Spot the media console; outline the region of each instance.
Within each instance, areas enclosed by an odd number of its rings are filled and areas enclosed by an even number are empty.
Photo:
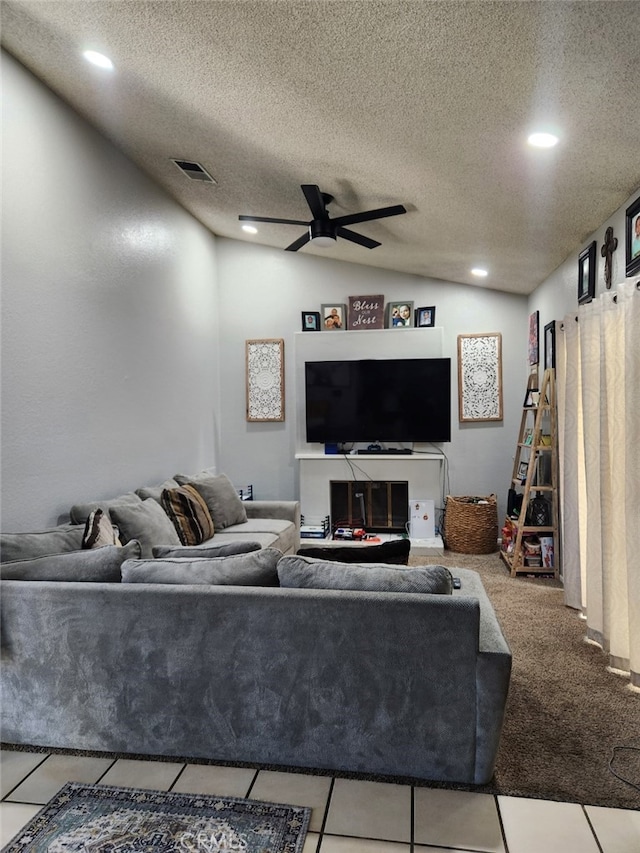
[[[307,524],[316,524],[315,519],[322,519],[330,514],[331,492],[331,483],[338,481],[406,481],[408,485],[408,500],[434,499],[437,507],[441,505],[444,473],[444,454],[435,451],[408,455],[376,453],[366,455],[309,453],[298,453],[295,457],[299,466],[299,489],[301,508]],[[438,536],[435,540],[420,540],[412,543],[412,554],[443,554],[442,539]]]

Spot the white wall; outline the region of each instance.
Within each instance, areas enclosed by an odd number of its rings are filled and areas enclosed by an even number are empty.
[[[606,229],[611,226],[619,244],[612,257],[612,291],[617,283],[624,280],[626,263],[625,247],[626,209],[640,194],[637,190],[599,229],[588,236],[580,247],[565,260],[529,297],[529,312],[539,311],[541,358],[544,354],[543,341],[542,337],[544,326],[553,320],[562,320],[565,315],[578,312],[578,259],[581,252],[588,247],[593,240],[597,242],[596,253],[596,296],[606,291],[604,278],[605,260],[601,254],[601,248],[604,242]]]
[[[386,301],[412,300],[416,306],[436,305],[436,325],[443,328],[443,356],[453,359],[452,443],[442,446],[450,461],[450,494],[498,494],[502,516],[510,480],[527,374],[527,335],[528,311],[526,298],[473,287],[307,256],[226,239],[218,239],[218,253],[221,312],[220,340],[225,362],[221,378],[222,410],[220,470],[224,470],[237,483],[253,483],[259,498],[297,497],[296,438],[296,417],[300,416],[300,402],[296,398],[294,334],[301,330],[301,312],[319,310],[322,303],[346,303],[348,296],[383,293]],[[457,417],[457,334],[496,332],[502,333],[503,357],[504,421],[459,425]],[[265,424],[245,422],[245,339],[272,337],[285,339],[286,420],[282,423]],[[337,332],[318,332],[326,347],[327,358],[331,358]],[[385,333],[400,341],[401,331],[391,330]]]
[[[182,471],[191,472],[215,464],[218,396],[217,290],[215,240],[209,233],[14,60],[3,54],[2,362],[2,529],[6,531],[36,530],[56,523],[74,502],[109,497]]]

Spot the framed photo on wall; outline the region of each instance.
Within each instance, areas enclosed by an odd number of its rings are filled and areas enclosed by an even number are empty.
[[[415,309],[415,327],[431,327],[435,326],[435,314],[436,310],[435,306],[430,306],[426,307],[419,307]]]
[[[544,369],[554,369],[556,365],[555,362],[555,321],[552,322],[545,325],[544,330]]]
[[[323,330],[330,331],[345,330],[346,306],[343,304],[322,304],[321,308],[322,326]]]
[[[628,277],[640,272],[640,197],[626,209],[626,276]]]
[[[580,253],[578,262],[579,266],[578,275],[578,303],[583,304],[591,302],[595,295],[595,275],[596,253],[596,241],[593,241],[589,246]]]

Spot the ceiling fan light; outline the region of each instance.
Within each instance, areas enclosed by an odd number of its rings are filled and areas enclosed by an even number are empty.
[[[313,220],[309,226],[309,235],[313,245],[322,248],[330,248],[336,243],[336,236],[329,220]]]
[[[320,236],[312,238],[313,245],[322,248],[329,248],[333,246],[336,242],[336,238],[328,236]]]

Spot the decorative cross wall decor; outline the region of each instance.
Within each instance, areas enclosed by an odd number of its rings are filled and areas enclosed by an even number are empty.
[[[613,236],[613,227],[609,226],[606,230],[605,235],[605,240],[601,248],[601,255],[605,260],[605,270],[604,274],[606,289],[610,289],[612,285],[612,254],[617,249],[618,243],[618,239]]]

